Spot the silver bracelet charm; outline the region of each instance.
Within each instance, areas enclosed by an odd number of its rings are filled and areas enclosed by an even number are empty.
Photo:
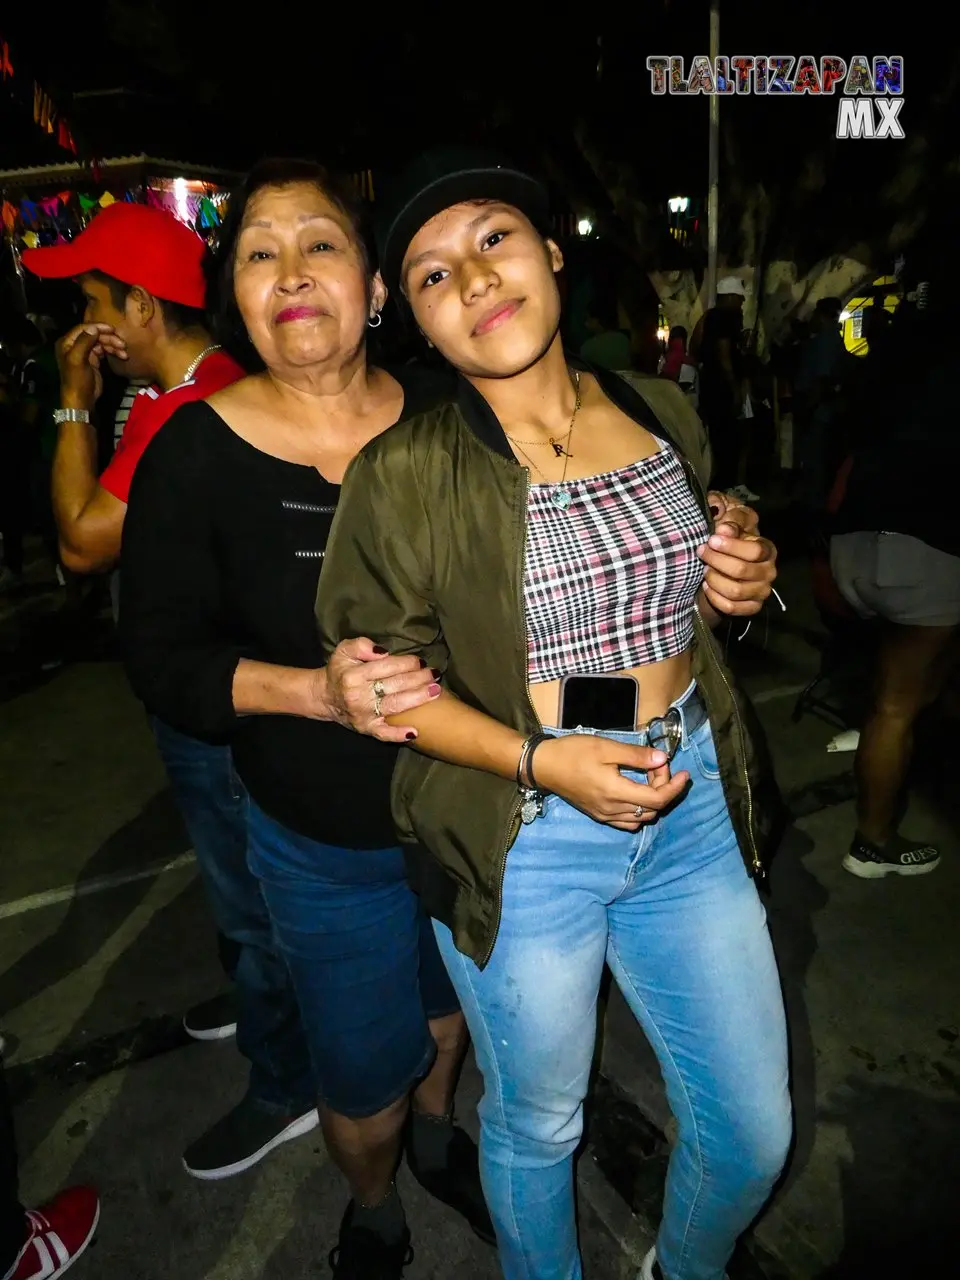
[[[521,794],[523,798],[520,811],[521,822],[528,825],[541,816],[543,812],[544,796],[541,792],[528,789],[522,789]]]

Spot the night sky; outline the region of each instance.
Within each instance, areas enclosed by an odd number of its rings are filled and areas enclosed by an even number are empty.
[[[494,141],[521,155],[570,140],[577,122],[587,117],[601,128],[611,150],[642,167],[656,167],[655,183],[676,191],[702,185],[706,154],[706,101],[652,98],[645,63],[648,53],[708,53],[708,4],[700,0],[647,0],[641,18],[623,19],[621,5],[539,6],[406,5],[386,23],[381,6],[356,6],[356,21],[348,24],[343,9],[292,1],[255,5],[196,4],[188,0],[107,0],[92,6],[57,5],[56,23],[5,6],[2,29],[73,116],[79,141],[100,156],[144,152],[231,168],[245,166],[265,151],[318,155],[331,165],[358,168],[384,165],[436,142]],[[909,24],[817,2],[795,7],[800,17],[752,0],[725,0],[721,7],[721,53],[906,54],[904,125],[920,118],[928,89],[922,82],[922,61],[908,50]],[[744,164],[790,165],[790,153],[834,125],[836,101],[758,101],[728,100],[740,127]],[[4,165],[41,162],[44,139],[7,128],[0,146]],[[122,97],[70,97],[118,89],[137,91]]]

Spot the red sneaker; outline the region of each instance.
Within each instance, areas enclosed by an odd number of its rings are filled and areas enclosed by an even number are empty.
[[[99,1221],[100,1205],[96,1192],[86,1187],[75,1187],[63,1192],[43,1209],[26,1212],[31,1234],[13,1267],[1,1280],[53,1280],[65,1274],[86,1249],[92,1239]]]

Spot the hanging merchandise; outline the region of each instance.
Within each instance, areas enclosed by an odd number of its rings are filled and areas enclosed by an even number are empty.
[[[216,208],[209,197],[203,196],[200,200],[199,209],[200,225],[205,229],[216,228],[219,224],[219,220]]]
[[[162,176],[144,165],[132,174],[130,163],[99,161],[96,167],[109,183],[112,170],[122,169],[123,177],[111,190],[95,180],[94,167],[67,166],[78,169],[78,181],[88,184],[86,191],[68,187],[59,191],[52,191],[47,183],[64,180],[63,166],[53,166],[45,184],[43,172],[33,169],[4,174],[6,190],[0,193],[0,248],[5,240],[15,255],[22,249],[69,243],[95,216],[118,201],[142,204],[171,213],[193,229],[203,239],[207,241],[221,224],[228,207],[227,193],[203,178]],[[37,180],[38,189],[32,192],[27,184]]]

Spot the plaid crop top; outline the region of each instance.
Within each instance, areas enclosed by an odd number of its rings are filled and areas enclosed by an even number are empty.
[[[705,570],[695,551],[711,533],[687,480],[681,463],[671,446],[662,443],[660,452],[620,469],[555,485],[530,485],[528,501],[526,558],[524,590],[528,640],[528,678],[530,683],[549,682],[565,675],[612,672],[653,663],[682,652],[692,641],[694,604]],[[558,505],[553,494],[565,490],[569,505]]]

